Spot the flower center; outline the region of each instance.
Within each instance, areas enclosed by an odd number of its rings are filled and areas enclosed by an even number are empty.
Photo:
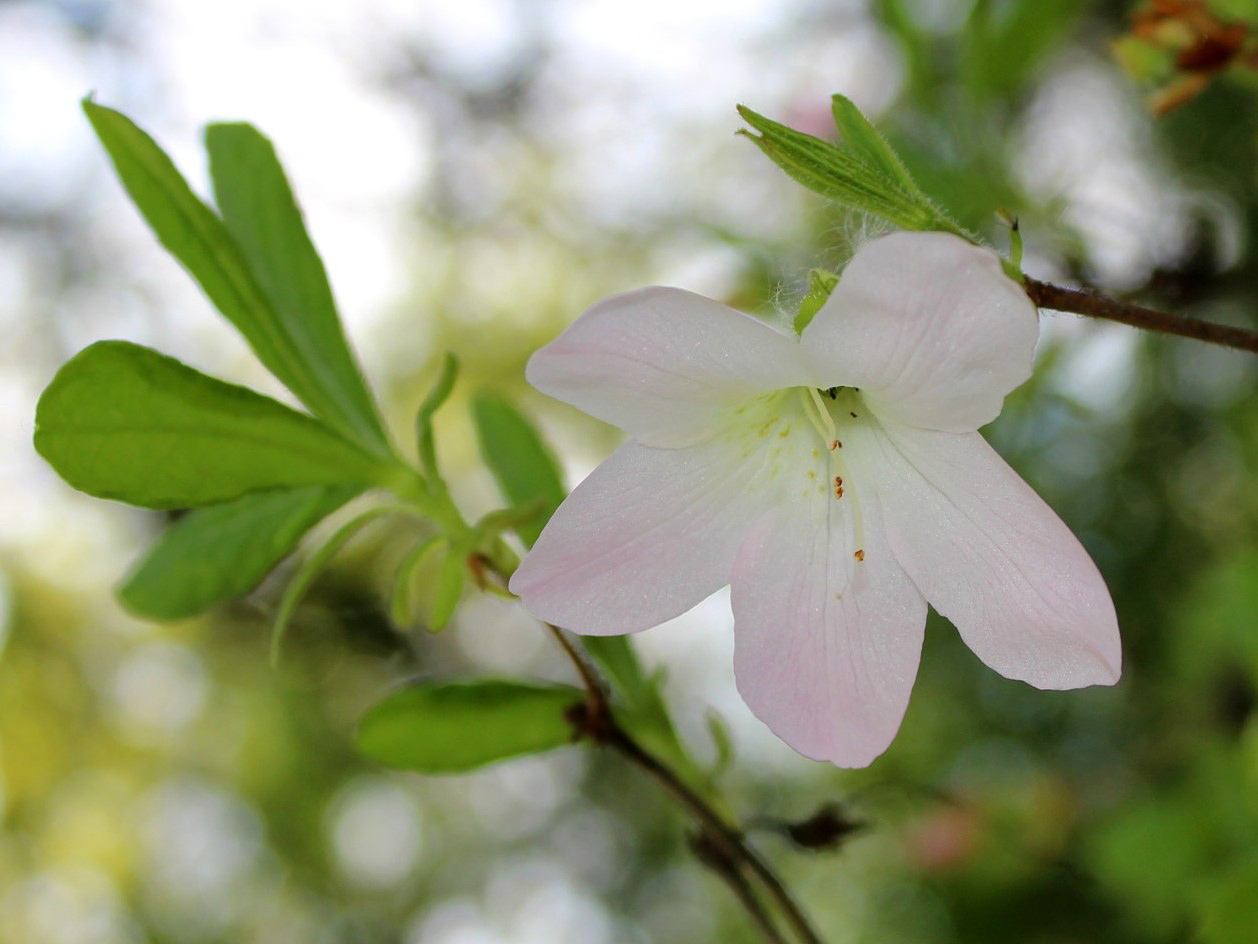
[[[845,408],[858,398],[856,388],[834,387],[822,391],[812,387],[800,388],[804,413],[821,437],[829,457],[828,462],[833,484],[832,491],[835,499],[839,501],[852,486],[852,481],[842,453],[843,445],[830,405],[841,401]],[[865,560],[863,518],[857,494],[852,492],[851,502],[856,548],[853,556],[857,562]],[[858,418],[856,410],[848,410],[849,415],[854,419]]]

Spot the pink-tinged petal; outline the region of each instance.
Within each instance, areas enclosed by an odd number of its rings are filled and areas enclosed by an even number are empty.
[[[739,691],[751,710],[791,747],[809,757],[847,767],[866,766],[888,747],[901,724],[918,666],[927,604],[886,546],[879,510],[865,489],[855,485],[839,501],[826,493],[772,511],[749,536],[736,560],[732,581],[732,604],[735,620],[735,669]],[[860,499],[863,531],[857,543],[851,504]],[[853,553],[862,544],[865,560],[857,562]]]
[[[581,634],[614,634],[643,630],[682,613],[728,583],[737,546],[772,498],[765,479],[772,477],[773,449],[745,450],[738,439],[724,436],[696,446],[664,450],[628,442],[584,480],[560,506],[512,578],[509,587],[537,617]]]
[[[955,434],[915,429],[862,427],[850,432],[854,458],[874,475],[886,515],[887,535],[894,553],[931,605],[955,624],[963,639],[982,661],[1001,674],[1048,690],[1116,683],[1121,672],[1121,648],[1114,606],[1105,583],[1087,552],[1062,521],[977,433]]]
[[[707,437],[721,424],[730,407],[766,391],[802,384],[810,379],[796,339],[783,334],[755,318],[698,295],[677,289],[654,287],[616,296],[593,306],[556,339],[532,355],[526,377],[536,388],[622,429],[646,445],[686,446]]]
[[[1038,331],[1037,309],[1014,282],[1004,275],[997,255],[945,233],[896,233],[866,243],[850,261],[830,298],[803,333],[804,350],[828,372],[826,384],[860,387],[869,406],[883,419],[926,428],[968,433],[996,418],[1006,394],[1029,378]]]

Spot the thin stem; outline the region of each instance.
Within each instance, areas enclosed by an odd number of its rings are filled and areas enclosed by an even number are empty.
[[[748,912],[753,922],[764,938],[772,944],[787,944],[787,940],[775,925],[768,911],[760,901],[750,883],[739,868],[738,863],[729,860],[713,846],[709,837],[702,832],[691,837],[690,845],[695,855],[723,879]]]
[[[744,867],[759,880],[804,944],[824,944],[776,873],[747,845],[742,835],[669,767],[646,749],[615,721],[602,683],[578,650],[558,627],[545,624],[576,669],[586,690],[586,704],[569,719],[580,732],[595,742],[612,748],[641,769],[659,784],[667,794],[699,822],[704,838],[715,855],[704,856],[704,861],[721,873],[768,940],[776,942],[782,939],[770,923],[767,928],[762,919],[763,909],[739,869]]]
[[[746,843],[743,837],[670,769],[647,751],[613,721],[604,742],[636,764],[660,784],[674,799],[700,822],[716,848],[731,860],[749,869],[764,885],[802,941],[812,944],[822,944],[822,940],[813,929],[792,896],[774,872]]]
[[[1196,320],[1081,290],[1065,288],[1027,277],[1024,281],[1024,288],[1029,298],[1040,307],[1115,321],[1139,328],[1193,339],[1258,354],[1258,332],[1243,328]]]
[[[718,872],[738,898],[769,944],[784,944],[783,938],[768,918],[763,906],[740,869],[745,869],[756,877],[782,913],[802,944],[824,944],[780,878],[747,844],[743,836],[666,764],[647,750],[617,723],[612,713],[604,684],[583,654],[559,627],[544,622],[547,630],[565,654],[580,677],[586,696],[585,704],[576,706],[567,718],[575,729],[595,743],[611,747],[654,779],[668,795],[697,820],[702,830],[702,839],[711,854],[703,855],[703,861]],[[487,558],[482,563],[505,584],[507,575]]]

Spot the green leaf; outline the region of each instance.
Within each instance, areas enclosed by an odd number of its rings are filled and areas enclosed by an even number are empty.
[[[452,616],[462,594],[467,576],[466,556],[456,548],[452,548],[443,559],[438,570],[435,590],[429,616],[429,631],[436,633],[445,628]]]
[[[856,158],[897,184],[906,192],[928,203],[926,198],[899,157],[875,127],[865,117],[851,100],[837,93],[832,98],[832,113],[843,144]]]
[[[919,15],[908,0],[873,0],[872,11],[876,20],[898,43],[909,72],[908,88],[921,92],[932,92],[935,88],[934,77],[936,70],[929,32]]]
[[[307,232],[301,212],[271,142],[251,125],[240,123],[211,124],[204,132],[215,199],[225,227],[237,243],[271,305],[278,327],[308,370],[319,391],[319,408],[314,411],[336,428],[382,454],[389,454],[388,440],[375,404],[346,341],[324,266]]]
[[[104,341],[88,347],[64,365],[42,395],[36,411],[35,448],[69,484],[89,494],[151,508],[183,508],[217,504],[260,489],[322,485],[366,487],[389,484],[393,468],[367,454],[318,421],[251,390],[213,379],[149,348],[121,341]]]
[[[565,711],[584,700],[583,692],[571,687],[502,680],[476,680],[453,682],[422,682],[404,688],[375,705],[364,718],[355,740],[360,751],[369,758],[389,766],[434,774],[464,772],[501,760],[560,747],[573,741],[573,730],[565,718]]]
[[[846,209],[877,217],[907,230],[940,230],[954,233],[974,242],[974,238],[920,193],[906,190],[898,177],[871,166],[846,147],[839,147],[771,120],[743,106],[738,106],[739,113],[757,133],[743,131],[762,151],[791,177],[806,187],[838,203]]]
[[[113,163],[120,180],[163,246],[188,270],[222,314],[241,332],[263,364],[317,415],[345,433],[363,439],[347,422],[339,385],[320,362],[307,360],[308,351],[290,333],[291,325],[280,316],[233,236],[215,213],[197,197],[171,161],[153,139],[121,113],[85,100],[82,107]],[[362,441],[368,448],[378,452],[378,436]]]
[[[1028,3],[1015,0],[975,0],[966,24],[964,38],[966,43],[960,72],[970,91],[979,99],[1009,100],[1062,41],[1085,11],[1085,0],[1056,0],[1050,3]]]
[[[812,269],[810,273],[810,290],[801,302],[799,310],[793,321],[793,327],[796,334],[801,334],[828,299],[834,288],[838,283],[838,277],[832,273],[821,269]]]
[[[396,627],[408,627],[416,617],[413,599],[413,588],[416,572],[426,561],[428,557],[448,545],[448,541],[435,535],[423,540],[410,550],[401,561],[394,573],[389,610],[392,621]]]
[[[481,454],[507,500],[515,507],[523,507],[538,503],[541,510],[528,524],[519,525],[516,530],[525,545],[531,547],[551,515],[566,496],[557,463],[530,422],[504,398],[488,392],[482,392],[474,398],[472,406]]]
[[[433,483],[441,482],[436,456],[435,444],[432,429],[432,419],[437,410],[444,404],[451,394],[457,377],[459,364],[457,359],[453,353],[447,352],[444,356],[435,382],[417,412],[415,423],[418,452],[422,469]]]
[[[357,494],[358,488],[316,486],[298,489],[278,489],[247,494],[236,500],[191,512],[173,524],[129,575],[117,594],[126,608],[136,615],[158,620],[172,620],[197,615],[216,603],[250,592],[281,559],[290,554],[308,530]]]
[[[636,653],[628,637],[622,636],[585,636],[580,639],[585,650],[607,676],[615,689],[624,699],[630,710],[652,712],[663,708],[658,692],[646,677]]]
[[[710,778],[697,766],[680,740],[661,692],[662,672],[646,675],[629,636],[585,636],[580,640],[582,647],[609,679],[613,690],[619,698],[616,707],[616,718],[651,751],[663,759],[693,788],[712,799],[717,797],[711,789]]]

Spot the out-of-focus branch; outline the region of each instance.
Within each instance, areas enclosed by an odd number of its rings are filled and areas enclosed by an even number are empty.
[[[702,861],[717,872],[735,894],[766,940],[774,944],[785,944],[785,939],[774,925],[763,904],[748,880],[748,876],[756,878],[802,944],[824,944],[780,878],[748,845],[741,833],[695,792],[664,762],[651,753],[615,721],[602,683],[579,651],[559,628],[545,624],[575,667],[586,690],[586,701],[569,712],[568,719],[578,733],[592,742],[613,749],[647,774],[681,807],[697,821],[701,831],[693,844]]]
[[[586,698],[567,712],[567,719],[579,736],[595,744],[613,749],[647,774],[682,808],[696,820],[700,829],[690,844],[702,862],[715,871],[732,890],[768,944],[788,944],[749,879],[754,878],[775,905],[801,944],[824,944],[783,882],[747,843],[742,833],[685,783],[667,764],[651,753],[615,720],[604,683],[578,646],[558,626],[543,624],[572,664],[582,683]],[[491,575],[502,583],[497,590],[511,596],[506,587],[509,576],[488,557],[477,557],[474,562],[478,582],[487,587],[492,585]]]
[[[1238,327],[1196,320],[1082,290],[1065,288],[1031,278],[1025,278],[1024,288],[1029,298],[1039,307],[1115,321],[1142,329],[1189,338],[1258,354],[1258,332]]]

